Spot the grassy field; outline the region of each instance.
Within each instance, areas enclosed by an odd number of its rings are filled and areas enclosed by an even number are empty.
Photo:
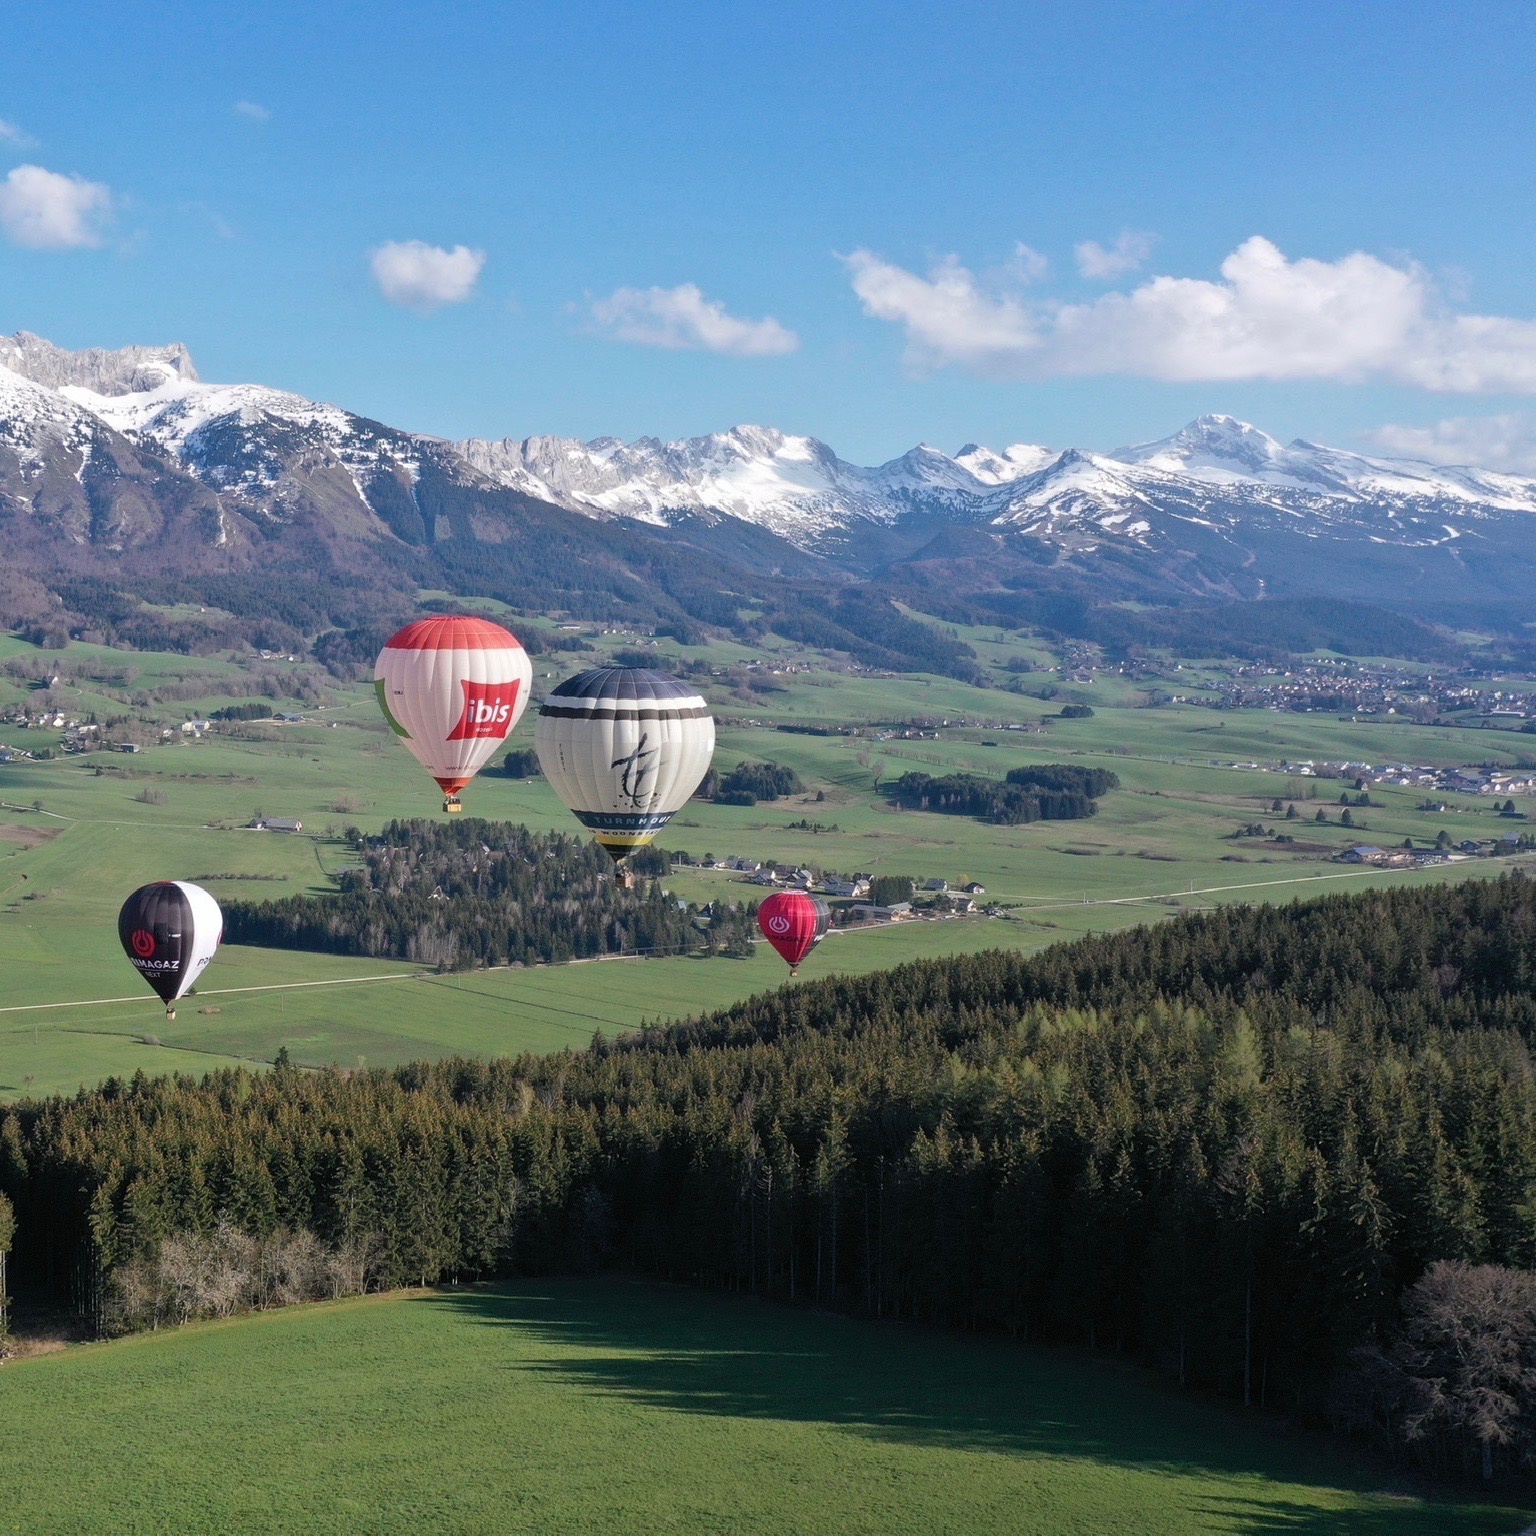
[[[1443,814],[1420,811],[1421,790],[1377,789],[1354,830],[1338,825],[1338,784],[1232,767],[1234,761],[1306,757],[1518,762],[1532,740],[1507,731],[1451,730],[1260,711],[1219,714],[1191,706],[1144,709],[1144,695],[1113,673],[1071,691],[1095,702],[1093,719],[1057,721],[1040,699],[938,679],[853,675],[779,645],[772,693],[746,699],[720,684],[710,692],[723,721],[718,762],[767,757],[798,769],[808,794],[747,809],[694,802],[667,831],[666,844],[692,852],[809,862],[828,869],[980,881],[1009,914],[836,936],[812,958],[807,976],[995,945],[1020,949],[1227,900],[1288,899],[1370,884],[1494,875],[1509,861],[1484,860],[1413,874],[1346,872],[1328,856],[1351,842],[1494,835],[1507,827],[1478,796],[1454,798]],[[421,979],[407,965],[278,951],[226,948],[172,1025],[121,958],[114,914],[127,892],[150,878],[193,878],[224,900],[326,890],[352,856],[340,830],[438,810],[438,794],[380,722],[370,689],[335,685],[303,707],[307,722],[149,748],[137,756],[102,754],[0,764],[0,1097],[62,1089],[131,1071],[195,1070],[239,1060],[268,1061],[282,1045],[301,1063],[385,1064],[458,1050],[484,1054],[582,1045],[592,1036],[724,1004],[784,981],[781,964],[766,952],[749,961],[659,959]],[[1124,782],[1092,820],[1000,828],[969,819],[894,811],[877,786],[910,769],[994,774],[1028,761],[1073,761],[1113,767]],[[164,720],[210,710],[246,671],[235,660],[155,656],[74,645],[57,657],[0,636],[0,661],[21,657],[43,677],[61,664],[77,672],[63,690],[73,711],[122,712],[124,687],[109,680],[131,665],[138,690],[194,678],[208,698],[158,706]],[[546,785],[485,773],[465,795],[469,813],[575,830]],[[883,723],[922,715],[952,720],[936,741],[786,734],[774,722]],[[1275,797],[1298,797],[1300,853],[1231,840],[1237,826],[1266,820]],[[759,893],[722,873],[678,872],[671,887],[690,899],[752,900]],[[1025,639],[966,633],[991,662],[1040,649]],[[299,836],[248,831],[257,812],[303,819]],[[557,677],[594,658],[543,655],[535,670]],[[2,728],[0,738],[35,749],[54,738]],[[0,706],[26,696],[18,681],[0,676]],[[718,646],[703,655],[734,665],[747,653]],[[670,641],[656,651],[663,665],[682,651]],[[526,719],[514,744],[532,739]],[[1006,731],[1009,722],[1048,731]]]
[[[1471,1503],[1422,1501],[1328,1447],[1175,1392],[1130,1365],[808,1313],[635,1281],[603,1280],[420,1294],[301,1308],[23,1360],[0,1367],[0,1528],[34,1536],[330,1533],[381,1536],[774,1531],[799,1536],[990,1536],[1236,1536],[1262,1532],[1301,1536],[1514,1536],[1530,1513]]]

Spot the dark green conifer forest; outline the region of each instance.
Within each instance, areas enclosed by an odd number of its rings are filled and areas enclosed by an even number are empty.
[[[709,914],[679,906],[650,881],[628,888],[616,878],[612,862],[598,845],[576,837],[532,832],[518,825],[472,818],[445,824],[417,819],[391,822],[377,836],[352,835],[361,864],[340,876],[340,894],[225,903],[226,936],[230,942],[407,960],[451,970],[491,965],[550,963],[624,953],[742,952],[753,925],[750,911],[720,908]],[[646,874],[648,860],[633,866]]]
[[[1119,786],[1119,779],[1112,771],[1068,765],[1036,765],[1011,770],[1003,782],[979,774],[958,772],[936,777],[917,771],[905,772],[887,788],[897,804],[909,809],[971,816],[1001,824],[1022,824],[1042,820],[1079,819],[1097,814],[1097,798]]]

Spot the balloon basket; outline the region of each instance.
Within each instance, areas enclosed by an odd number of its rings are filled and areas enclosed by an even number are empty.
[[[176,1012],[174,1007],[167,1007],[166,1012],[167,1021],[174,1021],[176,1017]]]
[[[444,812],[450,814],[459,814],[462,810],[462,804],[456,795],[449,795],[444,798],[443,807]]]

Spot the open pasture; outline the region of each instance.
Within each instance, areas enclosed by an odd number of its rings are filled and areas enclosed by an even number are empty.
[[[781,1532],[799,1536],[928,1536],[935,1532],[1006,1536],[1248,1536],[1265,1531],[1300,1536],[1515,1536],[1529,1512],[1470,1502],[1422,1499],[1331,1448],[1173,1391],[1129,1364],[835,1317],[624,1279],[525,1283],[297,1308],[24,1360],[0,1367],[0,1430],[16,1452],[0,1460],[0,1528],[50,1536],[90,1529],[177,1536],[236,1529],[252,1536],[536,1533]]]
[[[1480,796],[1453,797],[1445,813],[1421,811],[1422,791],[1377,788],[1353,830],[1339,825],[1340,783],[1230,767],[1234,761],[1315,758],[1518,761],[1530,740],[1508,731],[1452,731],[1271,712],[1129,707],[1124,678],[1073,689],[1097,699],[1093,719],[1044,721],[1046,734],[953,724],[932,740],[784,733],[773,722],[875,726],[919,715],[1037,725],[1054,704],[936,679],[838,673],[812,659],[809,671],[782,671],[754,707],[757,723],[722,726],[718,763],[767,758],[796,768],[808,787],[805,795],[744,808],[693,801],[666,832],[666,845],[690,851],[980,884],[1006,914],[835,935],[806,967],[808,976],[993,945],[1025,948],[1225,900],[1291,899],[1372,883],[1488,876],[1521,861],[1481,860],[1413,874],[1346,870],[1327,855],[1351,843],[1493,836],[1507,827]],[[329,890],[352,856],[341,830],[437,812],[438,795],[380,721],[370,688],[334,684],[301,724],[265,724],[125,755],[102,753],[0,764],[0,1011],[0,1097],[63,1089],[122,1072],[185,1070],[270,1058],[284,1045],[297,1062],[384,1065],[424,1055],[544,1050],[725,1004],[784,982],[782,965],[766,952],[748,961],[664,958],[422,979],[409,964],[228,947],[172,1024],[121,958],[115,915],[126,892],[151,878],[197,879],[225,901]],[[1011,766],[1044,760],[1109,766],[1123,779],[1092,819],[1011,827],[894,809],[879,788],[906,771],[1004,774]],[[485,772],[465,795],[468,813],[576,831],[546,784]],[[179,667],[221,682],[240,673],[236,663],[72,647],[61,656],[79,670],[132,667],[144,681],[174,681]],[[678,869],[670,887],[688,900],[754,900],[761,892],[725,872]],[[1270,802],[1294,796],[1300,817],[1283,825],[1313,850],[1299,854],[1230,834],[1252,820],[1280,826]],[[250,831],[257,813],[302,819],[300,835]],[[559,675],[595,657],[545,654],[538,669]],[[722,719],[743,720],[743,705],[715,689]],[[656,649],[662,666],[683,649],[668,641]],[[28,654],[19,641],[4,640],[0,657]],[[532,741],[526,718],[512,744]]]

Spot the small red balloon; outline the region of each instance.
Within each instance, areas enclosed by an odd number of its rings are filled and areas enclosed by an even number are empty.
[[[770,895],[758,908],[758,924],[765,938],[790,966],[793,975],[810,950],[826,935],[830,922],[830,909],[824,900],[801,891],[781,891]]]

